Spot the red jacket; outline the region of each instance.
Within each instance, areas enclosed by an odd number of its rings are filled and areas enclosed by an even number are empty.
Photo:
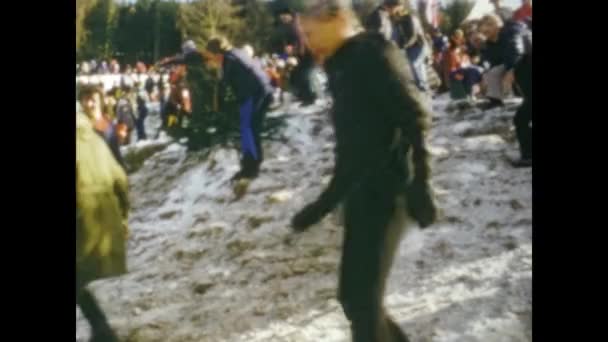
[[[513,20],[518,21],[523,21],[528,18],[532,18],[532,6],[529,4],[523,4],[513,15]]]

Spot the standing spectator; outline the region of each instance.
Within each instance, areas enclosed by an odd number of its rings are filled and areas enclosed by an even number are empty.
[[[131,140],[131,133],[135,126],[136,116],[135,118],[136,107],[133,103],[132,98],[132,93],[133,87],[132,80],[128,80],[125,76],[121,89],[121,95],[117,102],[116,110],[117,130],[121,145],[124,144],[129,144]]]
[[[524,24],[516,22],[504,24],[497,15],[488,15],[483,17],[481,21],[480,30],[487,39],[485,51],[485,58],[496,68],[501,67],[499,82],[505,89],[510,89],[515,81],[520,88],[523,96],[523,102],[516,114],[514,120],[520,151],[520,160],[514,162],[514,166],[519,167],[532,166],[532,130],[530,126],[532,121],[532,108],[531,104],[532,98],[532,73],[531,69],[532,57],[532,33]]]
[[[106,92],[105,99],[105,108],[104,113],[106,113],[111,120],[114,120],[116,117],[115,111],[117,102],[115,96],[116,92],[116,88],[112,87],[111,89]]]
[[[532,19],[532,0],[522,0],[522,6],[517,9],[513,15],[513,20],[525,22]]]
[[[441,55],[443,53],[447,51],[448,46],[449,42],[447,37],[442,33],[440,29],[436,28],[434,28],[431,32],[431,38],[433,45],[433,51],[435,56]]]
[[[148,115],[147,100],[147,95],[145,89],[141,89],[140,84],[136,82],[135,93],[135,97],[137,112],[137,117],[135,123],[135,127],[138,141],[147,139],[147,135],[145,129],[145,120]]]
[[[136,64],[135,68],[135,72],[138,74],[145,74],[147,69],[145,64],[143,62],[139,61]]]
[[[99,69],[99,73],[102,74],[108,74],[109,72],[109,67],[107,61],[106,62],[105,60],[101,62]]]
[[[426,69],[427,65],[427,59],[430,58],[429,53],[430,49],[426,40],[424,31],[421,23],[418,17],[408,8],[404,7],[396,12],[395,19],[396,25],[399,35],[398,46],[405,50],[406,55],[410,63],[416,84],[421,91],[425,92],[429,90],[427,76],[428,74]]]
[[[148,76],[145,82],[144,87],[145,90],[149,101],[152,101],[154,89],[155,89],[155,82],[153,77],[154,75],[153,71],[149,71],[147,76]]]
[[[302,33],[299,28],[298,19],[296,15],[288,8],[284,8],[279,13],[279,22],[278,29],[279,39],[278,54],[292,54],[298,58],[298,66],[292,71],[291,79],[294,95],[302,101],[302,105],[306,106],[314,103],[317,97],[313,87],[313,78],[314,61],[311,53],[303,41]]]
[[[403,8],[403,0],[384,0],[381,5],[374,10],[368,17],[365,22],[364,26],[368,31],[381,33],[387,40],[396,42],[399,40],[398,33],[394,26],[392,19],[396,11],[397,11]]]
[[[276,36],[276,43],[275,52],[279,54],[286,53],[286,46],[291,46],[295,51],[300,52],[305,48],[302,41],[297,28],[295,25],[296,20],[295,15],[289,8],[283,8],[278,13],[278,22]]]
[[[119,74],[120,72],[120,66],[117,61],[116,59],[112,59],[110,63],[110,70],[112,74]]]
[[[81,67],[81,71],[83,75],[87,75],[89,74],[91,69],[90,70],[90,65],[87,61],[83,61]]]
[[[285,61],[290,57],[294,56],[295,51],[293,45],[288,45],[286,46],[285,47],[284,52],[279,54],[278,57],[283,60]]]

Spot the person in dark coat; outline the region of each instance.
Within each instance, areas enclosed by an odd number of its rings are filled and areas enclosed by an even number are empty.
[[[532,33],[524,23],[511,21],[504,23],[497,15],[488,15],[481,18],[480,31],[486,38],[485,47],[482,51],[482,58],[493,67],[502,66],[504,70],[502,77],[503,89],[510,89],[515,81],[522,94],[523,102],[516,114],[514,120],[520,151],[521,159],[514,162],[514,166],[525,167],[532,165],[532,71]]]
[[[263,158],[263,151],[261,143],[261,134],[263,121],[272,102],[273,87],[267,74],[261,67],[242,50],[233,48],[225,38],[213,38],[208,43],[206,49],[212,59],[221,61],[222,79],[223,88],[228,86],[235,92],[236,100],[240,107],[240,123],[242,156],[241,163],[241,170],[234,176],[233,180],[244,178],[252,179],[257,177]]]
[[[314,61],[311,53],[303,42],[303,36],[299,28],[297,15],[290,8],[285,8],[278,12],[280,22],[277,27],[278,42],[277,53],[280,55],[292,49],[294,56],[298,59],[298,63],[291,73],[290,80],[294,95],[302,101],[302,105],[306,106],[314,103],[317,98],[317,94],[313,88],[312,72],[314,67]]]
[[[136,125],[137,120],[136,115],[137,107],[136,103],[133,99],[133,86],[131,82],[123,78],[124,81],[121,87],[121,95],[117,102],[115,113],[116,113],[117,131],[121,145],[131,143],[131,134]]]
[[[382,4],[371,13],[366,20],[365,25],[366,30],[379,33],[384,36],[387,40],[395,42],[399,48],[405,50],[405,53],[411,65],[413,75],[420,90],[424,91],[428,91],[427,70],[427,59],[430,58],[429,53],[430,48],[426,45],[425,34],[421,22],[411,10],[407,8],[404,0],[384,0]]]
[[[404,54],[381,34],[374,32],[359,32],[357,18],[353,11],[349,0],[309,0],[302,5],[302,25],[310,48],[315,54],[315,60],[322,62],[328,77],[333,104],[331,117],[335,132],[336,142],[334,174],[328,186],[315,201],[304,207],[292,220],[292,227],[300,233],[318,222],[340,204],[344,204],[344,240],[342,251],[338,296],[345,314],[351,324],[352,340],[356,342],[408,341],[406,335],[384,309],[383,298],[387,278],[408,216],[422,227],[427,227],[435,221],[437,213],[430,183],[429,154],[425,138],[431,114],[416,85]]]
[[[417,85],[421,91],[429,91],[427,75],[427,60],[429,57],[430,48],[426,40],[425,33],[419,18],[409,9],[404,9],[396,11],[395,20],[395,27],[398,33],[397,38],[397,43],[400,48],[404,49],[411,66],[413,75]]]
[[[138,85],[136,86],[137,92],[135,97],[137,112],[137,117],[135,123],[135,127],[138,141],[147,139],[147,135],[145,129],[145,119],[147,118],[149,110],[148,110],[145,92],[140,90]]]
[[[393,24],[392,17],[396,11],[403,7],[403,0],[384,0],[381,5],[376,8],[366,19],[364,23],[364,26],[367,31],[380,33],[384,36],[386,40],[397,42],[399,41],[398,30],[395,29]]]

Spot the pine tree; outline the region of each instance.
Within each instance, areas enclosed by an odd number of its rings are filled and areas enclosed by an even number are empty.
[[[78,52],[82,44],[86,37],[86,29],[84,26],[84,21],[86,17],[89,12],[96,4],[98,0],[76,0],[76,51]]]
[[[86,39],[80,47],[84,56],[96,58],[111,58],[113,51],[113,42],[114,32],[117,26],[118,11],[117,5],[114,0],[96,0],[94,5],[88,12],[88,14],[84,20],[85,38]]]
[[[182,3],[179,7],[177,25],[182,33],[182,37],[186,39],[192,39],[199,46],[204,46],[209,39],[217,35],[222,35],[233,41],[245,27],[242,19],[238,15],[240,8],[225,0],[199,0],[188,3]]]
[[[441,29],[443,33],[451,34],[459,27],[469,14],[474,5],[474,1],[470,0],[454,0],[444,8],[441,11],[442,16]]]
[[[267,51],[271,48],[271,39],[273,32],[274,19],[272,13],[268,4],[255,0],[246,0],[240,2],[242,4],[244,24],[247,29],[243,31],[242,35],[237,43],[246,44],[244,43],[251,44],[256,52]]]

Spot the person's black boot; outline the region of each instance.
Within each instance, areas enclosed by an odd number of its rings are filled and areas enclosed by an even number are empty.
[[[245,178],[250,179],[258,178],[259,172],[260,163],[255,160],[252,157],[246,156],[241,160],[241,168],[231,179],[232,182],[238,181]]]
[[[88,289],[84,288],[77,292],[77,303],[91,327],[92,335],[90,342],[119,342],[118,338],[113,331],[108,323],[107,319],[101,308],[92,294]]]

